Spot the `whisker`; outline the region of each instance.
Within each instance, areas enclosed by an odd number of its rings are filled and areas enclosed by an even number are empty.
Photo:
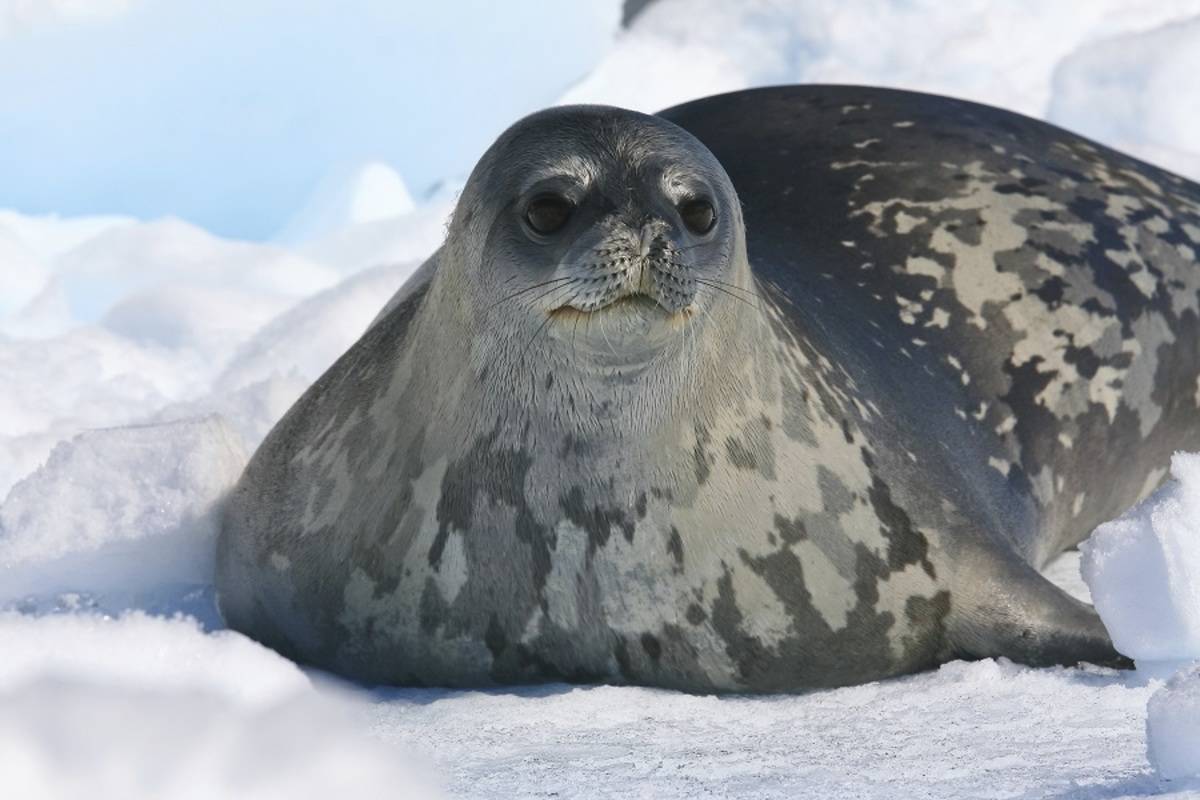
[[[489,313],[503,303],[516,298],[526,293],[551,284],[560,284],[567,281],[578,280],[573,276],[564,276],[536,283],[511,294],[501,298],[487,308],[485,313]]]
[[[530,301],[530,305],[537,302],[547,296],[555,292],[572,288],[576,279],[571,278],[572,282],[565,285],[560,284],[552,288]]]
[[[744,303],[758,313],[764,313],[762,308],[746,298],[731,291],[718,284],[712,283],[704,279],[696,278],[694,280],[698,283],[725,294],[734,299]]]

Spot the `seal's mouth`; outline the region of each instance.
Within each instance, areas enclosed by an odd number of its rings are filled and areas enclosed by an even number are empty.
[[[600,304],[594,304],[584,308],[567,303],[549,311],[552,317],[568,320],[592,318],[605,315],[613,315],[634,314],[649,319],[657,316],[666,320],[681,320],[689,318],[694,311],[694,305],[690,304],[680,309],[672,309],[667,307],[650,293],[639,291],[635,291],[614,298]]]

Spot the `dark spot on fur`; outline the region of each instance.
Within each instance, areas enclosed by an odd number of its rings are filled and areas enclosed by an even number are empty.
[[[584,499],[583,490],[575,485],[566,494],[559,497],[559,505],[568,519],[588,533],[589,554],[605,546],[614,527],[619,528],[627,542],[633,541],[635,527],[633,522],[622,508],[602,508],[597,505],[588,506]]]
[[[726,438],[726,446],[728,458],[733,465],[741,469],[755,469],[757,465],[757,461],[753,452],[746,448],[740,441],[733,437]]]
[[[799,516],[789,519],[779,514],[774,514],[774,521],[775,528],[784,542],[790,545],[808,538],[808,534],[804,524]]]
[[[715,460],[707,451],[707,447],[711,442],[711,438],[706,427],[697,422],[694,427],[696,439],[696,443],[693,449],[693,457],[696,480],[699,485],[705,485],[711,473],[711,468]]]
[[[671,526],[668,542],[668,551],[672,556],[678,566],[682,567],[683,563],[683,544],[679,532],[675,526]]]
[[[658,639],[653,635],[647,632],[642,634],[640,639],[643,649],[652,660],[658,661],[662,654],[662,647]]]

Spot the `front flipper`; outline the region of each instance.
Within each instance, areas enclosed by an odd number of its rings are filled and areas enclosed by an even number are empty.
[[[976,554],[971,563],[960,575],[953,597],[949,631],[950,641],[956,655],[968,658],[1004,657],[1030,666],[1073,665],[1083,662],[1123,669],[1133,668],[1133,662],[1116,651],[1100,618],[1092,607],[1070,596],[1016,556],[1007,552],[986,550]]]

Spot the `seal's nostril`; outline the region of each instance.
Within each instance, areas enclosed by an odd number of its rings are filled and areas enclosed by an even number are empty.
[[[648,256],[654,243],[659,237],[659,232],[657,226],[649,222],[642,226],[640,238],[639,255],[643,258]]]

